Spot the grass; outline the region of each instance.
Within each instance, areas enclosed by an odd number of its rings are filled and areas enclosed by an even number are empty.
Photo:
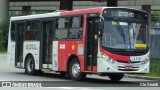
[[[138,74],[136,75],[143,76],[147,76],[160,77],[160,59],[151,59],[150,66],[150,72],[146,74]]]
[[[150,69],[150,73],[147,75],[156,76],[160,77],[160,59],[151,59]]]
[[[7,54],[7,50],[5,49],[0,49],[0,54]]]

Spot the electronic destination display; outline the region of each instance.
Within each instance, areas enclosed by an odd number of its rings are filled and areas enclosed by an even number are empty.
[[[116,8],[107,9],[109,8],[105,9],[104,8],[102,16],[105,18],[108,18],[106,17],[111,18],[127,18],[140,19],[147,20],[148,16],[147,13],[137,10],[130,9]]]

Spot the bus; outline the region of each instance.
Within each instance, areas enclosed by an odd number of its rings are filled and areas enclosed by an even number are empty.
[[[118,7],[99,7],[95,8],[92,8],[69,11],[55,12],[43,14],[32,15],[12,17],[11,16],[10,23],[8,42],[8,63],[14,67],[25,69],[25,73],[30,75],[34,75],[41,72],[54,72],[59,73],[64,76],[68,76],[74,80],[81,80],[85,78],[87,74],[96,74],[102,76],[107,76],[113,81],[119,81],[123,78],[124,74],[133,73],[149,73],[149,65],[150,61],[149,56],[149,41],[148,18],[148,14],[144,11],[130,8]]]

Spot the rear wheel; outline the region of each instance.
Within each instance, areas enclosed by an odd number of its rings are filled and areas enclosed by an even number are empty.
[[[113,74],[108,74],[108,77],[112,80],[110,81],[116,82],[120,81],[122,79],[124,75],[125,74],[117,73],[111,73]]]
[[[83,80],[86,76],[86,74],[81,72],[80,71],[80,64],[77,58],[75,58],[70,62],[69,67],[69,75],[71,79],[76,80]]]
[[[29,55],[26,60],[25,65],[25,73],[30,75],[34,75],[36,73],[35,66],[34,58],[30,55]]]

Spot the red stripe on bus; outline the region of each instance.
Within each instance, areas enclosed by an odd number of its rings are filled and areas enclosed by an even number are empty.
[[[100,6],[99,8],[95,8],[87,9],[83,9],[70,11],[65,11],[60,13],[60,16],[75,15],[81,14],[92,13],[96,13],[97,12],[101,14],[102,12],[102,8]]]
[[[100,48],[100,52],[105,53],[107,55],[109,55],[107,56],[115,60],[120,61],[128,62],[130,60],[130,56],[126,56],[114,54],[109,52],[105,50],[101,47]]]

